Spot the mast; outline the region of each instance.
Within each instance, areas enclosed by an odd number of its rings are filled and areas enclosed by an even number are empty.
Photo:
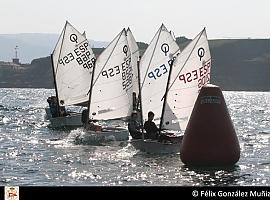
[[[90,109],[90,105],[92,97],[92,93],[93,83],[94,76],[96,63],[96,57],[95,60],[93,64],[93,68],[92,73],[90,85],[89,95],[89,99],[87,105],[87,122],[85,123],[88,123],[89,119]],[[84,30],[83,35],[87,41],[86,33]],[[90,47],[90,44],[89,45]]]
[[[54,68],[53,55],[52,53],[50,57],[51,57],[52,68],[53,74],[53,75],[55,90],[56,94],[57,106],[57,116],[61,115],[60,114],[60,107],[59,103],[58,94],[57,86],[55,73]]]
[[[55,68],[53,58],[53,54],[51,54],[51,59],[52,67],[54,82],[56,94],[57,104],[57,115],[60,116],[60,107],[59,103],[58,92],[56,80],[56,72],[54,72],[58,70],[56,69]],[[62,34],[63,32],[63,37],[61,43],[60,49],[58,57],[58,60],[59,60],[61,53],[64,41],[66,30],[66,26],[67,28],[68,21],[66,21],[66,23],[63,29]],[[58,61],[57,62],[57,69],[58,67]]]
[[[159,129],[159,133],[161,133],[162,126],[164,118],[165,107],[166,105],[168,91],[169,89],[170,79],[172,71],[172,69],[174,60],[173,58],[171,63],[170,61],[170,68],[167,82],[166,89],[165,93],[163,99],[164,97],[162,111],[161,116]]]
[[[139,92],[138,97],[139,101],[138,102],[140,106],[140,116],[141,124],[143,127],[143,116],[142,109],[141,94],[141,90],[140,75],[140,69],[139,65],[140,61],[137,61],[138,78]],[[144,128],[142,128],[142,138],[144,141]]]
[[[93,67],[91,80],[89,94],[89,98],[87,106],[88,110],[87,115],[87,123],[89,121],[90,107],[91,100],[92,96],[92,91],[94,80],[94,76],[96,64],[96,58],[93,66]]]

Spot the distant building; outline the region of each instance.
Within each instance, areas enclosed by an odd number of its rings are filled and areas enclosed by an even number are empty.
[[[12,59],[12,62],[15,64],[20,65],[21,63],[20,64],[18,56],[18,53],[17,49],[18,51],[18,46],[16,46],[15,49],[15,58]]]
[[[6,68],[6,69],[10,68],[15,69],[15,70],[20,68],[21,66],[21,64],[19,63],[15,63],[14,61],[12,62],[8,62],[0,61],[0,67],[1,69]]]
[[[20,65],[19,58],[13,58],[12,61],[15,65],[16,64]]]

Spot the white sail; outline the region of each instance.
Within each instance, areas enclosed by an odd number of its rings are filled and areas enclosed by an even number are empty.
[[[132,76],[131,55],[126,36],[126,31],[124,28],[117,36],[108,46],[97,59],[96,64],[94,75],[94,82],[92,90],[92,97],[90,103],[90,107],[89,118],[92,119],[105,120],[125,117],[130,116],[132,109]]]
[[[140,64],[141,91],[142,113],[144,120],[147,120],[149,111],[154,112],[155,116],[154,121],[159,124],[162,112],[162,110],[168,77],[170,69],[170,64],[172,61],[174,56],[181,52],[180,51],[179,47],[166,27],[162,23],[162,25],[153,38],[141,59]]]
[[[66,22],[65,26],[61,34],[57,44],[52,54],[53,58],[53,65],[58,96],[60,106],[64,106],[76,104],[88,101],[89,97],[88,93],[90,85],[93,67],[95,61],[95,57],[86,37],[75,29],[69,22]]]
[[[127,30],[127,38],[128,44],[130,48],[131,56],[131,65],[133,69],[133,92],[137,93],[136,94],[137,97],[139,92],[138,77],[138,63],[140,54],[139,52],[139,48],[133,35],[129,27]]]
[[[165,108],[164,119],[163,127],[167,129],[178,130],[185,130],[200,89],[202,86],[210,82],[210,78],[211,58],[207,37],[205,29],[191,41],[188,45],[177,57],[174,62],[173,67],[171,72],[171,76],[167,98],[167,103]]]

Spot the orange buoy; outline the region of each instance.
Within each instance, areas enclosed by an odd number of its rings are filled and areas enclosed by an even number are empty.
[[[202,87],[196,101],[190,118],[186,129],[180,149],[180,157],[183,163],[187,165],[200,166],[228,166],[233,165],[240,159],[240,148],[238,139],[232,122],[221,90],[218,86],[210,84]]]

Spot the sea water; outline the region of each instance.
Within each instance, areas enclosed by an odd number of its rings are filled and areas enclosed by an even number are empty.
[[[137,150],[128,142],[110,142],[99,146],[76,143],[74,139],[84,131],[80,128],[72,130],[54,130],[48,127],[49,121],[45,120],[45,108],[47,104],[47,97],[54,94],[54,90],[42,89],[9,89],[1,88],[0,94],[0,185],[39,186],[98,186],[125,185],[148,186],[152,185],[163,186],[259,186],[269,186],[270,174],[270,104],[270,92],[223,92],[241,146],[241,156],[236,165],[230,168],[193,168],[187,167],[181,162],[179,154],[163,155],[153,155],[144,153]],[[125,122],[117,122],[122,126],[126,126]]]

